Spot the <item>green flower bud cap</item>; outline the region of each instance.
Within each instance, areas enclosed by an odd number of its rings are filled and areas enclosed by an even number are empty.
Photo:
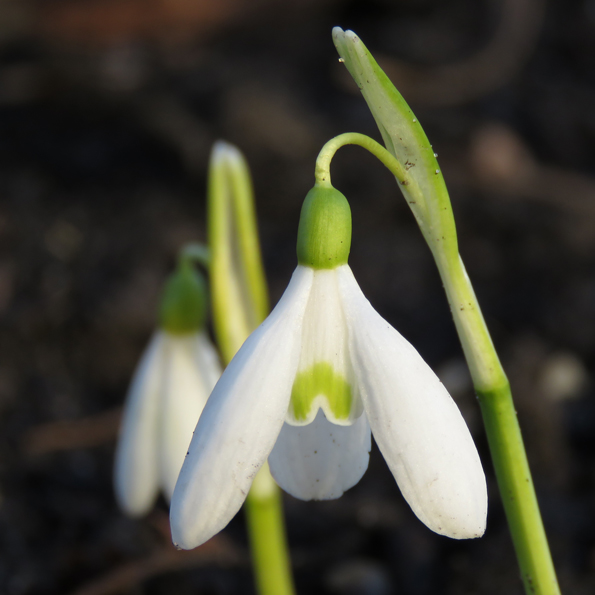
[[[347,263],[351,245],[352,225],[350,206],[347,200],[343,194],[330,185],[323,185],[317,184],[308,193],[303,203],[298,230],[297,250],[298,264],[316,269],[332,269]]]
[[[160,325],[163,330],[173,334],[184,334],[196,332],[204,326],[206,317],[207,301],[207,292],[205,280],[201,274],[196,271],[191,263],[186,259],[182,259],[179,264],[177,270],[171,275],[166,284],[163,292],[160,309]]]

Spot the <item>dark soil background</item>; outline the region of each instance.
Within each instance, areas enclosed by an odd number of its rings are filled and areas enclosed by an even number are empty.
[[[595,594],[595,6],[594,0],[216,0],[2,0],[0,8],[0,592],[7,595],[161,595],[226,595],[254,593],[242,514],[208,544],[190,553],[175,552],[170,544],[164,501],[146,520],[128,520],[116,508],[111,485],[112,458],[120,408],[135,365],[153,329],[160,287],[182,243],[205,239],[205,175],[211,144],[220,137],[240,146],[252,167],[265,263],[273,304],[280,296],[295,265],[295,235],[301,202],[312,184],[315,156],[326,140],[341,132],[358,131],[380,138],[366,106],[338,60],[331,39],[332,25],[354,29],[378,58],[411,105],[433,143],[451,193],[463,257],[510,379],[563,592],[575,595]],[[286,497],[287,521],[298,593],[360,595],[520,595],[522,589],[493,474],[478,409],[437,272],[393,178],[362,149],[343,148],[333,164],[334,184],[350,198],[355,219],[351,266],[369,299],[417,348],[443,379],[462,408],[478,444],[488,476],[490,504],[487,534],[479,541],[457,542],[432,534],[410,512],[377,450],[362,481],[337,502],[305,503]]]

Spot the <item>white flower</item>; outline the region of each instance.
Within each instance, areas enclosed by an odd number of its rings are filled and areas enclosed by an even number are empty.
[[[195,426],[210,393],[221,373],[218,357],[209,339],[204,331],[180,334],[160,330],[155,333],[137,368],[127,397],[116,455],[114,476],[116,497],[121,508],[133,517],[147,513],[153,505],[160,490],[170,499]]]
[[[243,345],[217,383],[199,421],[172,498],[171,522],[174,544],[186,549],[196,547],[224,528],[240,508],[256,474],[268,457],[273,478],[289,493],[301,499],[334,499],[358,482],[367,467],[371,443],[370,429],[404,496],[417,516],[433,531],[455,538],[479,537],[485,530],[487,499],[485,479],[476,448],[460,412],[439,380],[412,346],[375,311],[363,295],[347,263],[329,268],[303,266],[302,260],[274,311]]]

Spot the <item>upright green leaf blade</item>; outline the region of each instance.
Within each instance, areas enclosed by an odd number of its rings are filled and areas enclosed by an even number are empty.
[[[399,161],[419,190],[414,193],[405,185],[401,185],[401,189],[417,220],[423,234],[433,252],[437,249],[449,258],[455,258],[458,254],[456,231],[450,201],[443,177],[432,147],[423,129],[413,112],[362,42],[355,33],[335,27],[333,31],[333,39],[339,55],[358,86],[377,124],[386,147]]]

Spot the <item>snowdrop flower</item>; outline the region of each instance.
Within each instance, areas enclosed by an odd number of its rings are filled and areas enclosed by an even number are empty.
[[[160,490],[170,499],[195,426],[210,393],[221,373],[217,354],[204,329],[206,302],[206,288],[203,280],[194,270],[188,259],[181,259],[178,270],[172,275],[165,289],[162,303],[160,329],[156,331],[137,368],[127,396],[116,454],[114,480],[118,504],[130,516],[144,515],[152,508]]]
[[[462,416],[446,390],[415,349],[375,311],[363,295],[347,263],[351,239],[351,214],[346,198],[329,184],[316,186],[304,200],[298,234],[298,266],[282,298],[265,322],[249,337],[218,381],[199,421],[173,495],[170,515],[174,544],[186,549],[196,547],[224,528],[240,508],[259,468],[268,459],[273,478],[289,493],[304,500],[336,498],[359,481],[367,467],[372,433],[402,492],[415,514],[433,531],[458,539],[480,537],[485,529],[487,498],[485,479],[478,453]]]

